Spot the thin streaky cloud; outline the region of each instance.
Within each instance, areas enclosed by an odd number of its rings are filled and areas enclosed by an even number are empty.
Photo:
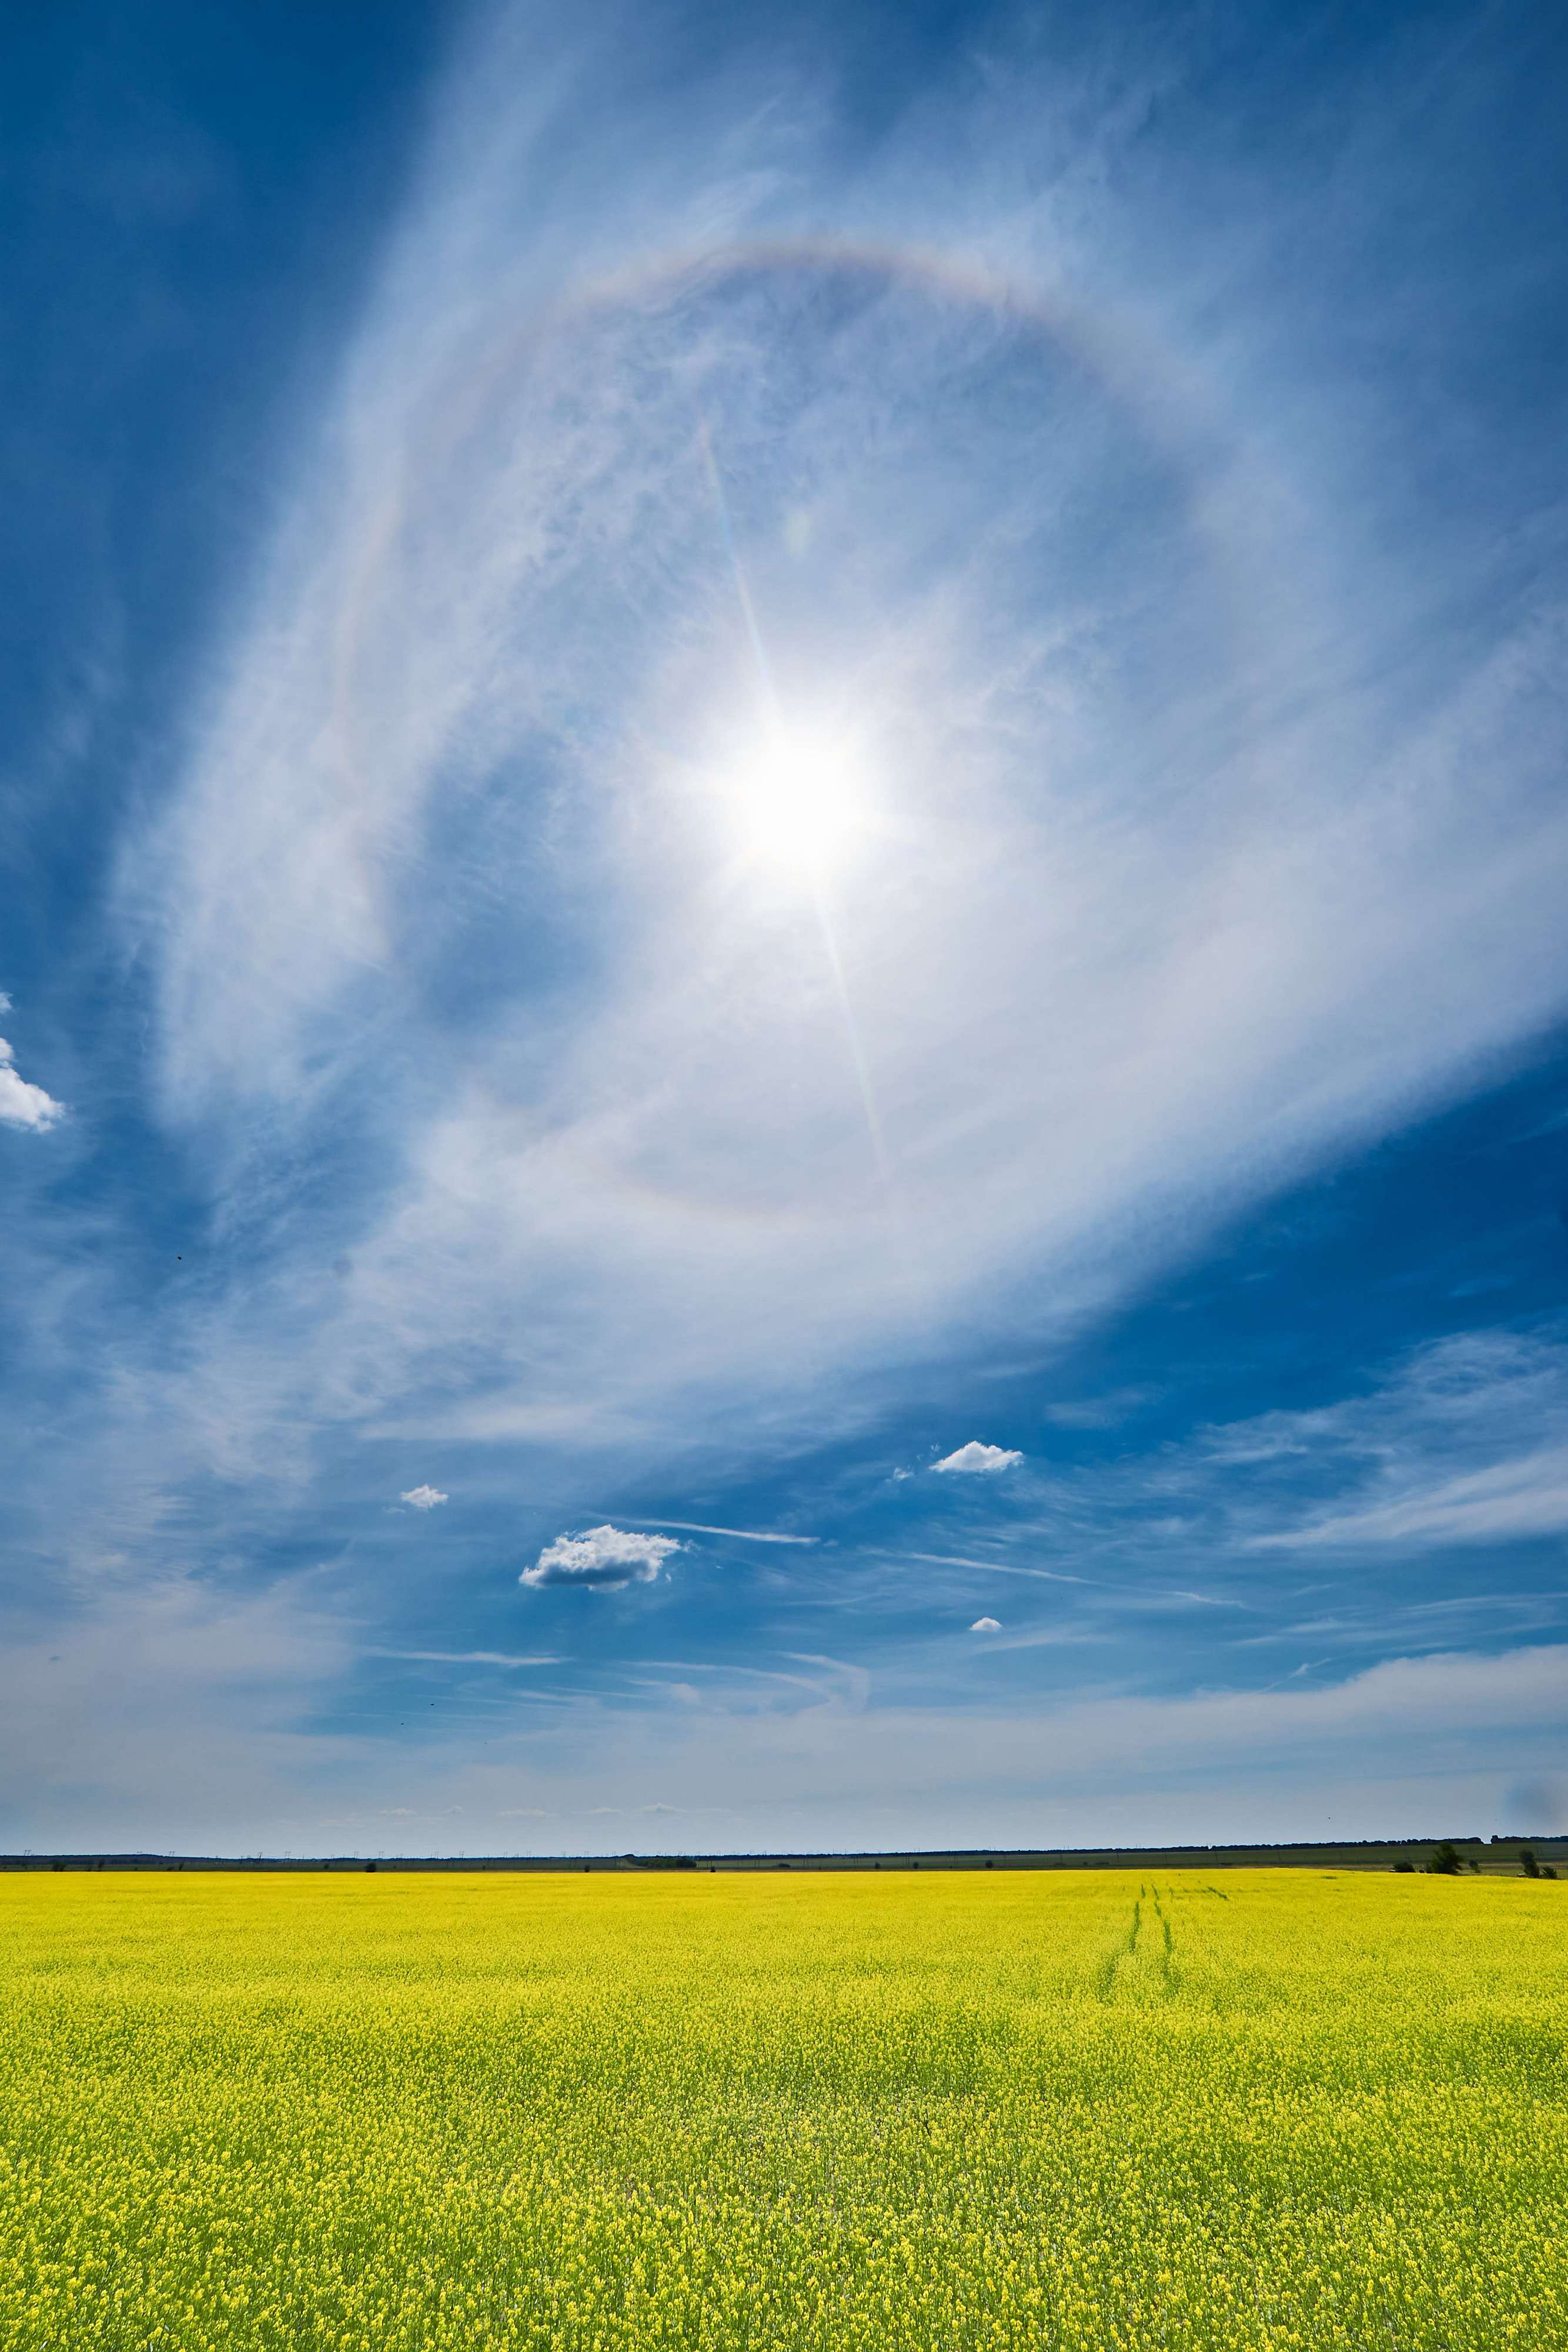
[[[857,1709],[863,1708],[869,1701],[873,1679],[869,1671],[860,1664],[843,1661],[823,1654],[786,1652],[796,1663],[821,1667],[841,1678],[847,1691],[851,1705]]]
[[[730,1675],[779,1682],[794,1686],[814,1688],[819,1686],[804,1677],[785,1673],[779,1669],[756,1667],[735,1660],[712,1661],[651,1659],[629,1662],[653,1670]]]
[[[1525,1594],[1469,1594],[1376,1609],[1348,1610],[1237,1638],[1229,1646],[1239,1650],[1310,1638],[1334,1637],[1351,1644],[1375,1645],[1409,1638],[1409,1630],[1425,1619],[1482,1617],[1495,1613],[1513,1619],[1534,1617],[1542,1629],[1560,1622],[1568,1593],[1555,1589]]]
[[[1252,1538],[1254,1550],[1390,1546],[1460,1546],[1557,1534],[1568,1528],[1568,1447],[1559,1447],[1497,1463],[1359,1509],[1315,1517],[1300,1525]]]
[[[1082,1586],[1104,1586],[1108,1580],[1089,1578],[1072,1573],[1012,1564],[970,1556],[938,1554],[910,1549],[879,1551],[877,1557],[894,1559],[908,1559],[924,1563],[976,1569],[998,1573]]]
[[[632,1526],[670,1528],[768,1544],[817,1546],[822,1540],[815,1536],[731,1528],[622,1513]]]
[[[364,1654],[388,1659],[460,1664],[486,1664],[507,1668],[534,1668],[572,1663],[568,1656],[552,1654],[519,1654],[480,1649],[456,1652],[385,1647],[373,1647]]]

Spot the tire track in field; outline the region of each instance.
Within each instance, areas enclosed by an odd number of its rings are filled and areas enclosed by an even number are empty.
[[[1159,1955],[1163,1993],[1166,1999],[1174,1999],[1179,1990],[1180,1979],[1175,1964],[1173,1930],[1170,1918],[1161,1905],[1156,1888],[1153,1895],[1155,1912],[1160,1921],[1163,1939],[1163,1948]]]
[[[1145,1987],[1165,2000],[1176,1999],[1182,1980],[1176,1960],[1173,1927],[1156,1886],[1141,1885],[1125,1935],[1100,1964],[1095,1979],[1096,1996],[1106,2004],[1134,1997]],[[1145,1930],[1145,1902],[1150,1903],[1160,1930],[1158,1944]]]
[[[1118,1979],[1124,1967],[1135,1958],[1142,1928],[1142,1901],[1146,1889],[1141,1887],[1139,1898],[1134,1903],[1130,1927],[1124,1941],[1113,1948],[1102,1964],[1097,1973],[1096,1990],[1100,2000],[1109,2004],[1116,1996]]]

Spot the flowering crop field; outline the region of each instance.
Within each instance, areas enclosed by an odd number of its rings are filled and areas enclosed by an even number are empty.
[[[1143,1877],[1103,1873],[529,1875],[19,1875],[0,1881],[6,2024],[0,2064],[0,2347],[360,2352],[812,2347],[812,2352],[945,2352],[945,2347],[1440,2347],[1568,2346],[1568,1885],[1274,1871]]]

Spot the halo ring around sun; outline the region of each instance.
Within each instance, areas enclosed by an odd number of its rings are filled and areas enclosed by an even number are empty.
[[[998,320],[1082,370],[1143,441],[1176,471],[1196,476],[1232,452],[1210,404],[1154,341],[1127,319],[1090,305],[1064,287],[1038,287],[975,257],[924,245],[807,236],[725,241],[659,253],[519,306],[433,382],[405,444],[403,488],[386,497],[363,538],[361,557],[340,605],[333,652],[333,725],[350,792],[365,771],[355,742],[361,641],[383,572],[417,503],[410,486],[450,459],[490,408],[508,373],[555,341],[617,311],[719,289],[727,279],[796,272],[903,286]],[[795,722],[774,709],[748,758],[737,797],[753,850],[814,883],[855,826],[859,812],[852,754],[831,730]],[[873,1202],[833,1212],[736,1202],[664,1190],[643,1174],[601,1166],[598,1178],[645,1217],[660,1209],[682,1230],[703,1219],[785,1232],[880,1213]],[[1251,633],[1265,602],[1253,584],[1257,551],[1209,502],[1195,500],[1186,522],[1203,546],[1224,625],[1233,637]]]

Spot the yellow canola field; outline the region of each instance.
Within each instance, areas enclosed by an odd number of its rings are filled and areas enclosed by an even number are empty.
[[[855,1875],[17,1876],[0,1881],[7,2021],[0,2065],[0,2347],[111,2352],[651,2352],[742,2347],[908,2352],[1024,2347],[1406,2352],[1568,2346],[1568,1885],[1265,1872],[1147,1876],[996,1873]]]

